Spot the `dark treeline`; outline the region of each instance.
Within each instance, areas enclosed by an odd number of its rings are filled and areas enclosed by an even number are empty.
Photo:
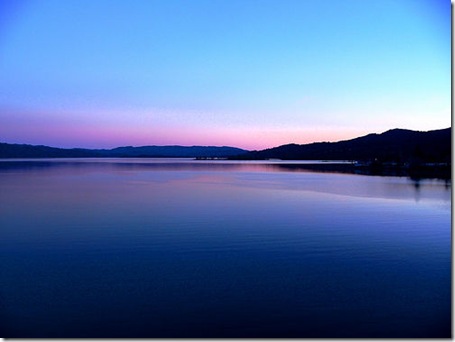
[[[208,159],[257,160],[277,159],[284,160],[336,160],[353,161],[348,165],[334,165],[304,166],[308,168],[315,168],[322,171],[337,167],[337,171],[367,174],[392,175],[405,175],[417,178],[435,177],[451,179],[451,128],[424,132],[400,129],[395,129],[379,134],[371,134],[354,139],[336,142],[321,142],[301,145],[295,144],[289,144],[259,151],[248,151],[234,147],[194,146],[149,146],[135,147],[129,146],[110,149],[66,149],[42,146],[0,143],[0,158],[104,158],[108,157],[117,158],[185,158]]]
[[[240,160],[265,160],[270,159],[293,160],[339,160],[352,161],[352,164],[334,165],[307,165],[301,167],[321,171],[333,171],[375,175],[408,176],[412,178],[434,178],[451,179],[451,128],[424,132],[400,129],[395,129],[379,134],[372,134],[349,140],[330,143],[324,142],[301,145],[295,144],[290,144],[259,151],[253,151],[229,158]]]
[[[212,146],[151,146],[134,147],[130,146],[111,149],[79,149],[81,148],[67,149],[57,148],[45,146],[40,146],[21,144],[14,144],[0,143],[0,158],[97,158],[104,158],[108,157],[117,158],[203,158],[223,158],[244,153],[248,151],[237,148],[224,146],[220,147]]]
[[[399,129],[390,130],[381,134],[371,134],[350,140],[335,142],[323,142],[300,145],[296,144],[290,144],[264,150],[251,152],[233,157],[231,159],[259,160],[270,159],[295,160],[347,160],[384,163],[388,162],[401,163],[451,163],[451,128],[424,132]]]

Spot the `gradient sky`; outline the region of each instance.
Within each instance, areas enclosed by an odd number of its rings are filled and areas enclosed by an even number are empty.
[[[348,0],[338,1],[324,0],[82,0],[1,0],[0,5],[0,142],[41,144],[59,147],[109,148],[126,145],[227,145],[250,149],[260,149],[284,144],[348,139],[373,132],[379,133],[394,128],[405,128],[423,131],[451,127],[451,73],[450,0]]]

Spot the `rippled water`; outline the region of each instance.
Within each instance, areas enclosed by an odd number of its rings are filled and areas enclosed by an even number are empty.
[[[123,159],[89,160],[0,161],[0,334],[7,337],[450,337],[451,313],[451,184],[434,180],[413,181],[406,178],[365,176],[335,173],[317,173],[289,167],[290,163]]]

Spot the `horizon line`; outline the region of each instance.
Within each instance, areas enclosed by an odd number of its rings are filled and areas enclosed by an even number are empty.
[[[71,149],[94,150],[112,150],[118,148],[130,147],[134,148],[147,147],[188,147],[212,147],[221,148],[223,147],[236,148],[251,152],[252,151],[259,151],[262,149],[247,149],[240,147],[236,146],[224,145],[184,145],[174,144],[158,145],[154,144],[150,145],[142,145],[138,146],[128,145],[117,146],[110,148],[99,148],[77,147],[59,147],[41,144],[36,144],[20,142],[8,142],[0,141],[0,144],[21,145],[26,145],[40,147],[40,146],[61,149],[71,150]],[[277,147],[295,144],[296,145],[305,145],[317,143],[333,143],[350,140],[370,135],[371,134],[382,134],[390,131],[397,130],[401,130],[417,132],[426,132],[442,130],[447,129],[451,129],[451,126],[445,128],[426,130],[427,131],[419,130],[415,130],[403,128],[394,128],[383,131],[379,133],[374,132],[363,135],[341,140],[333,141],[315,141],[307,143],[302,144],[291,142],[280,145],[269,147],[264,148],[261,150],[265,150]]]

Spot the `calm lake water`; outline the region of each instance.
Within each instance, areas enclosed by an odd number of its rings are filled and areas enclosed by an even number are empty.
[[[293,163],[123,159],[0,161],[0,335],[6,337],[451,337],[451,185],[442,181],[332,173],[316,173],[288,167]]]

